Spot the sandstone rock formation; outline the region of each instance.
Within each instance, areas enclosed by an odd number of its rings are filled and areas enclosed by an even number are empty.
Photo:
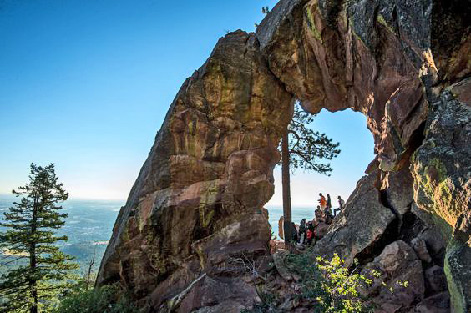
[[[289,122],[292,97],[269,71],[259,51],[256,37],[240,31],[227,36],[219,42],[208,61],[185,82],[170,108],[169,112],[126,203],[116,221],[112,238],[103,260],[98,279],[100,285],[118,280],[151,310],[179,307],[182,312],[189,311],[225,301],[221,294],[210,294],[205,292],[214,288],[231,290],[228,308],[235,300],[236,310],[246,301],[251,302],[247,294],[254,294],[254,288],[240,281],[239,277],[245,273],[244,265],[230,263],[246,252],[251,259],[266,253],[270,235],[268,221],[262,207],[274,193],[273,169],[279,158],[278,150],[279,126]],[[185,291],[190,285],[192,290]]]
[[[237,31],[220,40],[207,62],[185,82],[170,108],[163,125],[125,205],[121,210],[100,269],[98,285],[120,281],[148,311],[216,312],[222,307],[231,312],[251,306],[256,299],[255,288],[243,279],[247,273],[263,266],[268,249],[269,232],[267,218],[262,209],[273,193],[273,168],[279,157],[276,150],[281,131],[290,120],[293,99],[300,99],[306,110],[316,114],[323,108],[333,112],[349,108],[364,114],[374,138],[376,157],[348,201],[347,208],[316,247],[318,254],[339,253],[351,263],[355,257],[365,266],[380,264],[404,252],[415,270],[409,275],[422,287],[419,276],[428,277],[424,284],[444,286],[443,278],[436,281],[429,277],[439,266],[445,272],[453,312],[471,312],[471,80],[471,6],[468,1],[422,0],[281,0],[262,22],[254,35]],[[448,293],[435,286],[433,293],[421,292],[412,299],[406,294],[407,306],[418,312],[437,310],[448,311]],[[215,294],[214,289],[228,289],[230,293]],[[392,304],[390,310],[404,310]]]

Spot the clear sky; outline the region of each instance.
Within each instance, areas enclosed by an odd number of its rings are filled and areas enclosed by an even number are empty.
[[[30,163],[46,164],[52,162],[56,164],[56,171],[72,198],[125,199],[147,155],[168,108],[183,81],[204,63],[218,39],[227,32],[240,28],[247,31],[254,31],[254,22],[259,22],[263,16],[261,6],[274,6],[275,0],[200,1],[116,0],[4,0],[0,2],[0,193],[8,193],[14,188],[25,183]],[[373,156],[372,138],[361,115],[345,111],[337,114],[321,113],[315,127],[341,142],[344,154],[333,163],[334,175],[330,178],[301,174],[293,177],[293,204],[310,204],[313,190],[328,189],[333,194],[340,193],[347,196]],[[270,204],[279,204],[281,197],[277,193]]]
[[[330,176],[323,175],[311,172],[306,172],[302,170],[297,170],[291,178],[291,184],[292,202],[294,206],[310,206],[317,205],[317,200],[319,197],[319,193],[330,194],[334,202],[334,208],[337,202],[333,199],[340,195],[346,200],[356,186],[358,179],[362,177],[367,166],[374,159],[374,146],[372,134],[366,127],[366,117],[359,113],[354,112],[350,110],[346,110],[334,113],[329,112],[324,109],[317,115],[311,128],[325,133],[336,142],[340,142],[340,148],[342,151],[338,157],[333,159],[331,163],[333,170]],[[274,173],[275,177],[275,194],[270,201],[269,205],[282,205],[281,182],[281,173],[280,168],[276,168]]]

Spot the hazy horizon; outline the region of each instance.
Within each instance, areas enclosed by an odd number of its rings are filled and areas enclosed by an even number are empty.
[[[69,199],[63,202],[62,204],[67,204],[67,202],[72,201],[72,202],[76,201],[105,202],[113,202],[118,203],[118,202],[124,205],[127,200],[128,199],[106,199],[84,198],[69,198]],[[295,204],[292,208],[296,210],[297,209],[306,210],[304,209],[313,208],[314,210],[314,203],[307,203],[303,204]],[[0,193],[0,199],[12,199],[17,198],[12,194],[8,194]],[[282,208],[282,204],[275,204],[267,203],[266,206],[268,208],[272,208],[276,209],[278,208]],[[335,202],[333,206],[335,207]],[[0,216],[0,220],[1,218],[3,216]]]

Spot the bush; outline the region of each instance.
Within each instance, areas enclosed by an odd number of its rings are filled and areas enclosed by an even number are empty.
[[[62,299],[55,313],[138,313],[139,311],[132,303],[128,297],[120,294],[118,286],[113,285],[111,286],[105,286],[89,290],[82,289],[77,291]]]
[[[288,255],[286,260],[289,268],[301,276],[300,282],[302,289],[302,297],[306,299],[313,300],[318,304],[313,309],[314,312],[321,313],[353,313],[366,312],[370,310],[365,304],[365,299],[360,295],[360,290],[371,285],[372,281],[355,270],[349,271],[343,260],[339,256],[335,254],[331,261],[318,257],[314,260],[311,253],[308,252],[300,255]]]

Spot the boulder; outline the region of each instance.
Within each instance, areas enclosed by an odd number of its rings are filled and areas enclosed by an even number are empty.
[[[352,265],[355,258],[364,259],[374,257],[377,249],[381,249],[387,241],[391,239],[388,234],[388,229],[395,229],[394,222],[396,218],[395,214],[381,203],[377,183],[377,172],[365,176],[358,182],[357,187],[353,193],[348,199],[345,210],[335,219],[328,232],[314,247],[314,253],[330,258],[335,252],[345,259],[348,265]]]
[[[409,313],[450,313],[450,298],[448,292],[443,292],[427,298],[420,302],[413,310],[409,311]]]
[[[446,277],[443,268],[437,265],[434,265],[426,270],[424,274],[425,278],[425,282],[427,293],[432,294],[442,292],[447,290],[447,286]]]
[[[318,239],[322,239],[327,233],[329,229],[329,225],[323,222],[320,222],[315,226],[314,231],[315,237]]]
[[[425,141],[415,153],[412,165],[412,172],[415,180],[414,197],[420,209],[428,211],[444,222],[436,224],[442,227],[442,232],[450,236],[460,216],[469,212],[471,205],[471,149],[467,148],[471,146],[471,107],[459,102],[449,92],[445,92],[433,102],[435,109],[429,118]],[[469,238],[463,238],[465,242]]]
[[[362,273],[373,279],[373,285],[367,289],[366,295],[372,297],[369,301],[382,312],[392,313],[402,311],[412,306],[424,298],[424,294],[425,290],[422,264],[413,250],[409,245],[402,241],[396,241],[385,247],[381,254],[377,257],[363,269]],[[373,271],[377,272],[379,275],[375,277]]]
[[[465,312],[471,310],[471,291],[469,287],[471,286],[471,270],[469,266],[471,263],[471,249],[470,245],[471,231],[471,223],[470,212],[463,214],[459,217],[453,234],[453,238],[448,244],[446,253],[444,270],[447,277],[452,309],[453,312]]]
[[[284,257],[289,253],[286,251],[282,251],[284,252],[279,252],[274,254],[273,257],[276,269],[279,274],[284,280],[289,281],[293,280],[293,277],[288,268],[285,264],[284,261]]]
[[[211,278],[207,276],[196,285],[192,289],[183,299],[178,308],[177,312],[181,313],[190,312],[220,312],[222,311],[232,313],[239,313],[244,308],[249,307],[254,303],[255,299],[258,295],[253,285],[246,283],[242,280],[238,280],[238,281],[215,278]]]
[[[418,238],[414,238],[411,243],[412,246],[414,250],[420,259],[425,262],[428,263],[432,262],[432,259],[428,251],[425,241]]]
[[[412,205],[414,201],[413,196],[413,178],[410,171],[408,166],[406,164],[401,170],[394,172],[390,172],[386,173],[382,183],[382,189],[384,193],[385,191],[387,201],[391,208],[397,212],[398,214],[403,215],[410,211]]]
[[[446,246],[446,242],[443,238],[443,233],[442,235],[437,227],[430,227],[425,229],[419,234],[417,238],[424,241],[426,243],[427,249],[429,253],[433,259],[434,263],[443,266],[444,257],[445,253]]]

